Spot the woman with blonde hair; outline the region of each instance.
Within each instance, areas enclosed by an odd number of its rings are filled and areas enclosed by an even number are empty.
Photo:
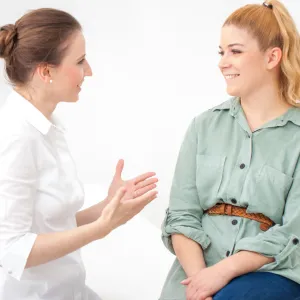
[[[256,299],[273,300],[292,300],[300,296],[300,113],[299,105],[300,93],[300,37],[292,18],[282,3],[276,0],[271,0],[262,4],[247,5],[233,12],[224,23],[221,34],[219,68],[226,81],[228,94],[232,96],[229,100],[195,117],[188,128],[180,150],[170,196],[170,201],[163,227],[163,240],[167,248],[177,256],[165,283],[159,300],[252,300]]]

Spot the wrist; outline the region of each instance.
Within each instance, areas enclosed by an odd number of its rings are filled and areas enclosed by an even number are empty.
[[[90,224],[91,228],[91,233],[94,241],[97,240],[101,239],[108,235],[112,230],[107,222],[105,222],[100,216],[100,218]]]
[[[238,266],[236,266],[234,260],[231,260],[230,258],[226,258],[224,259],[212,267],[215,267],[217,270],[218,274],[225,278],[229,281],[238,276]]]
[[[190,270],[187,272],[186,273],[187,277],[191,277],[194,276],[207,267],[205,266],[201,266],[201,267],[194,269]]]

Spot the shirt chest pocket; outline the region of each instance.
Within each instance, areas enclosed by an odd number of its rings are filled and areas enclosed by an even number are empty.
[[[205,208],[209,206],[214,203],[221,184],[223,175],[226,156],[222,156],[202,154],[198,154],[197,157],[196,180],[196,184],[199,196],[200,202],[205,204]]]
[[[294,178],[270,166],[266,165],[257,173],[255,177],[254,188],[254,192],[249,201],[248,212],[260,212],[270,217],[275,222],[280,224],[284,210],[285,204],[286,199],[292,183]]]

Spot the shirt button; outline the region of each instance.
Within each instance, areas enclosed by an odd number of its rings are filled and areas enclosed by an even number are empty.
[[[232,220],[232,225],[237,225],[238,221],[236,220]]]
[[[243,163],[240,165],[240,169],[244,169],[245,168],[245,164]]]
[[[10,268],[8,271],[8,274],[12,274],[12,270]]]
[[[227,251],[226,254],[227,258],[230,254],[230,251]]]
[[[234,204],[238,203],[237,202],[237,200],[235,199],[231,199],[231,202]]]
[[[292,242],[293,242],[294,245],[297,245],[299,242],[300,241],[296,238],[294,238]]]

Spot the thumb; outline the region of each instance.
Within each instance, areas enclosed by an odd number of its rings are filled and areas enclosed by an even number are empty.
[[[191,278],[188,278],[186,279],[180,282],[182,283],[180,284],[187,285],[191,282]]]
[[[115,171],[115,173],[114,177],[121,178],[123,169],[124,167],[124,160],[122,159],[120,159],[117,164]]]
[[[125,195],[126,189],[125,187],[120,187],[122,188],[119,188],[115,194],[110,202],[111,206],[115,209],[120,203],[124,195]]]

